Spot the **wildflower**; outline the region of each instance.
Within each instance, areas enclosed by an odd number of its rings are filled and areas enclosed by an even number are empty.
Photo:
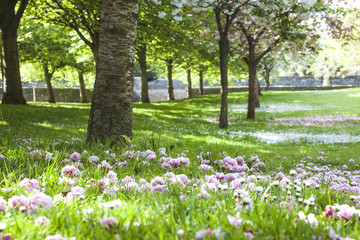
[[[102,163],[98,165],[98,168],[106,170],[112,170],[112,166],[104,160],[105,161],[100,162]]]
[[[99,157],[95,156],[90,156],[89,155],[88,160],[94,164],[97,164],[99,161],[100,160]]]
[[[79,153],[75,152],[70,155],[70,159],[74,161],[80,160],[81,156]]]
[[[60,234],[55,234],[57,235],[52,235],[45,238],[45,240],[74,240],[77,238],[73,237],[69,238],[61,236]]]
[[[50,208],[52,206],[53,202],[52,198],[44,193],[40,192],[36,193],[35,194],[28,197],[28,202],[29,206],[28,206],[32,211],[37,210],[38,207]]]
[[[199,170],[203,172],[212,171],[212,167],[208,165],[204,164],[202,164],[199,166]]]
[[[238,219],[230,215],[228,215],[227,218],[230,224],[236,227],[237,228],[242,224],[242,220],[240,219]]]
[[[77,167],[70,165],[66,165],[66,166],[62,168],[61,173],[62,176],[66,175],[72,178],[78,176],[80,173],[79,169]]]
[[[164,185],[164,181],[162,177],[157,176],[153,178],[151,182],[152,185],[156,185],[161,184],[159,185]]]
[[[19,185],[24,188],[28,191],[36,190],[40,190],[39,182],[37,180],[33,179],[26,178],[21,181],[20,181]]]
[[[65,184],[70,187],[74,185],[75,183],[75,181],[66,177],[60,177],[59,179],[59,183],[63,185]]]
[[[50,220],[46,217],[45,216],[41,216],[36,219],[35,220],[35,225],[38,226],[43,226],[49,224]]]
[[[122,205],[122,201],[119,199],[115,200],[109,202],[101,203],[99,205],[100,207],[105,209],[108,208],[120,208]]]
[[[184,230],[181,229],[176,233],[180,236],[184,236],[184,232],[185,234]]]
[[[0,196],[0,211],[2,211],[6,209],[6,202],[4,198]]]
[[[118,220],[114,217],[106,217],[106,215],[104,215],[104,216],[100,221],[101,226],[103,226],[108,229],[111,229],[109,228],[114,227],[118,226]]]

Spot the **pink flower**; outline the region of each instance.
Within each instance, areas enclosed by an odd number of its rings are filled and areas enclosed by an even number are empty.
[[[71,194],[72,192],[73,196],[77,197],[79,196],[83,196],[85,193],[85,189],[81,187],[77,186],[73,187],[71,190]]]
[[[202,164],[199,166],[199,170],[203,172],[212,171],[213,168],[211,166],[204,164]]]
[[[29,207],[34,210],[35,210],[39,207],[50,208],[52,205],[53,201],[51,197],[41,192],[39,192],[33,195],[29,196],[28,201],[29,199]]]
[[[94,163],[92,164],[97,164],[99,161],[100,160],[99,157],[95,156],[89,156],[89,158],[88,158],[90,162]]]
[[[178,167],[176,166],[180,166],[180,164],[181,164],[179,160],[177,159],[171,158],[173,159],[170,159],[169,163],[173,166]]]
[[[14,196],[9,199],[8,202],[9,207],[12,208],[19,209],[20,207],[24,207],[28,206],[28,199],[23,195],[19,196]]]
[[[156,159],[156,155],[154,154],[152,154],[148,156],[147,155],[146,160],[151,161]]]
[[[354,217],[355,212],[356,214],[356,209],[353,207],[347,206],[349,205],[344,204],[344,205],[337,206],[338,212],[336,212],[336,216],[341,219],[347,220],[347,221]]]
[[[59,234],[55,234],[57,235],[52,235],[45,238],[45,240],[75,240],[76,238],[74,237],[70,238],[64,237]]]
[[[161,184],[159,185],[164,185],[164,181],[162,177],[157,176],[153,178],[151,182],[151,183],[153,186],[156,185]]]
[[[154,192],[164,192],[168,191],[167,186],[165,185],[157,185],[153,187],[152,190]]]
[[[80,173],[79,169],[77,167],[70,165],[66,165],[66,166],[62,168],[61,173],[62,176],[66,175],[72,178],[78,176]]]
[[[0,211],[2,211],[6,209],[6,202],[4,198],[0,196]]]
[[[108,208],[120,208],[122,205],[122,201],[118,199],[117,200],[109,201],[111,202],[100,203],[99,205],[100,207],[105,209]]]
[[[70,155],[70,159],[74,161],[78,160],[82,157],[81,156],[79,153],[75,152]]]
[[[179,157],[178,160],[180,161],[181,165],[186,165],[187,167],[190,163],[189,158],[183,157]]]
[[[20,186],[24,188],[28,191],[31,191],[35,189],[36,190],[40,190],[39,182],[37,180],[33,179],[26,178],[22,180],[19,184]]]
[[[45,216],[41,216],[36,219],[35,220],[35,225],[40,226],[38,225],[43,226],[49,224],[50,220],[46,217]]]
[[[184,230],[181,229],[176,233],[180,236],[184,236],[184,232],[185,234]]]
[[[242,224],[242,220],[240,219],[238,219],[230,215],[228,215],[227,218],[230,224],[236,227],[237,228]]]
[[[118,226],[118,220],[114,217],[108,217],[104,216],[100,221],[101,226],[103,226],[108,229],[112,227],[114,227]]]
[[[343,169],[346,170],[348,169],[348,166],[347,165],[343,165]]]
[[[66,177],[61,177],[63,178],[59,178],[59,183],[64,185],[65,184],[70,187],[71,185],[72,187],[75,183],[75,181]]]
[[[108,172],[107,177],[109,178],[110,182],[115,183],[116,183],[117,179],[117,174],[113,171],[112,170]]]
[[[106,170],[112,170],[112,166],[104,160],[105,161],[100,162],[102,163],[98,165],[98,168]]]

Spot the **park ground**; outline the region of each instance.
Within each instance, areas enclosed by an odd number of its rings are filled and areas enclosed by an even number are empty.
[[[133,139],[129,141],[129,146],[85,145],[85,140],[90,104],[68,103],[30,103],[25,106],[0,105],[0,183],[2,191],[0,195],[0,236],[12,236],[18,239],[56,239],[61,237],[83,239],[305,239],[360,239],[360,229],[358,225],[360,198],[360,87],[342,90],[293,92],[265,92],[260,98],[261,106],[257,111],[255,120],[246,120],[247,93],[234,93],[229,95],[229,128],[218,129],[218,118],[220,106],[220,96],[212,95],[180,100],[147,104],[134,103]]]

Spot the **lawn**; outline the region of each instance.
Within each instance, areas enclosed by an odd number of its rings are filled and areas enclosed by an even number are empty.
[[[358,225],[360,199],[360,87],[342,90],[298,92],[266,92],[260,97],[261,105],[256,114],[256,120],[246,120],[247,93],[234,93],[229,95],[229,128],[220,130],[217,123],[220,106],[220,96],[215,95],[165,102],[146,104],[134,103],[134,137],[130,146],[86,145],[85,141],[90,104],[66,103],[51,104],[45,103],[30,103],[25,106],[0,105],[0,188],[0,239],[11,236],[17,239],[108,239],[346,239],[360,239],[360,229]]]

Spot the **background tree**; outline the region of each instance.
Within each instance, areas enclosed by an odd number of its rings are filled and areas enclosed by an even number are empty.
[[[102,5],[101,22],[99,38],[99,47],[96,78],[93,96],[90,113],[87,136],[87,142],[99,141],[104,143],[109,139],[113,143],[124,140],[123,136],[132,137],[132,105],[134,78],[134,60],[136,44],[136,29],[138,14],[138,4],[137,0],[103,0]]]
[[[28,61],[39,64],[42,68],[47,87],[48,97],[48,101],[51,103],[55,103],[55,98],[51,81],[54,74],[57,70],[66,66],[69,61],[69,53],[71,50],[71,44],[70,33],[63,27],[61,27],[44,23],[38,23],[34,21],[30,23],[26,21],[21,27],[21,32],[19,42],[21,57],[24,61]]]
[[[33,7],[37,14],[39,18],[56,23],[61,25],[66,26],[74,30],[85,44],[89,46],[94,56],[95,63],[97,63],[99,43],[99,26],[100,22],[101,0],[89,0],[85,1],[81,0],[43,0],[45,1],[36,2]]]
[[[264,56],[286,42],[304,46],[307,44],[309,46],[314,45],[317,38],[316,32],[314,24],[305,24],[309,17],[316,18],[314,13],[318,11],[324,11],[323,4],[312,1],[295,2],[268,0],[264,0],[260,2],[251,2],[247,4],[246,8],[241,9],[239,16],[236,20],[235,27],[243,34],[239,35],[240,46],[243,46],[243,41],[245,40],[247,53],[244,59],[248,66],[249,90],[247,118],[251,119],[255,118],[255,113],[256,103],[258,99],[258,88],[257,71],[258,65]]]
[[[2,104],[27,104],[23,96],[23,95],[20,77],[20,73],[19,58],[17,46],[17,32],[21,19],[26,8],[28,4],[28,0],[0,0],[0,27],[2,43],[3,75],[3,91]]]

